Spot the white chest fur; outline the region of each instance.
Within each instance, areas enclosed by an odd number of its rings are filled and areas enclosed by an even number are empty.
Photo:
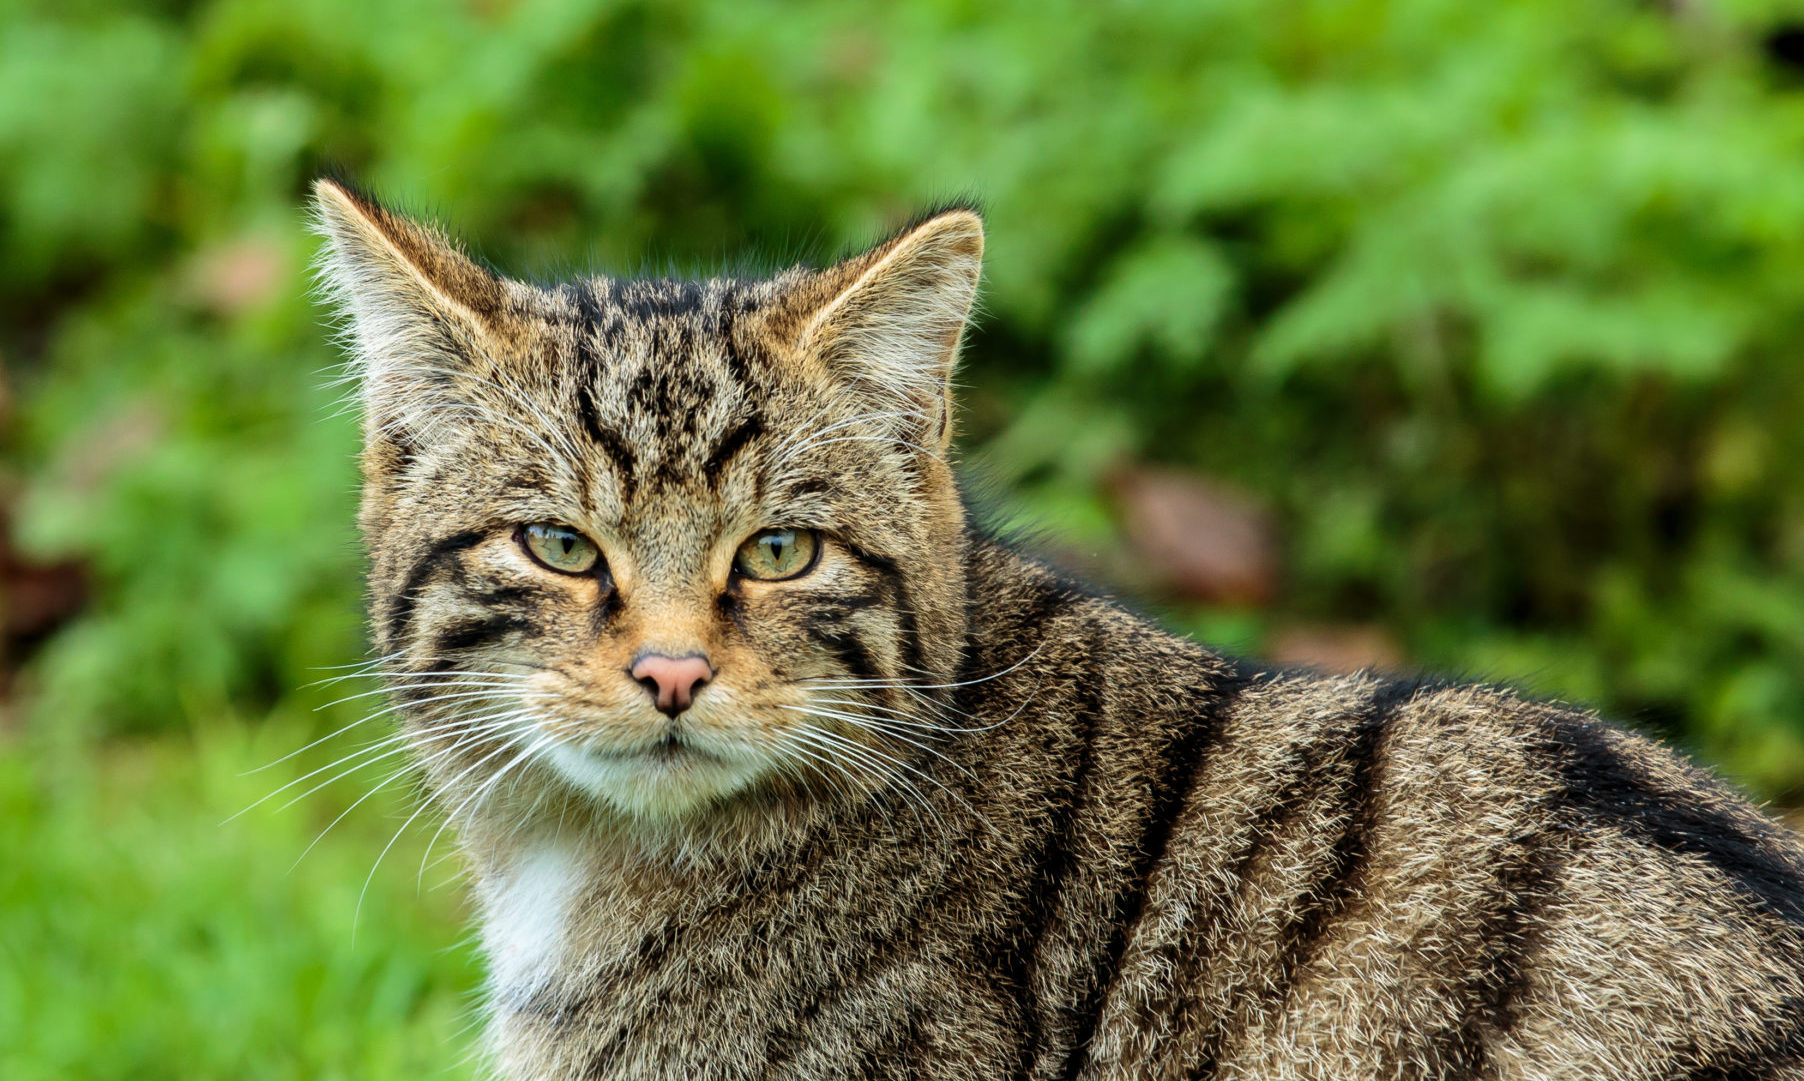
[[[505,996],[528,994],[552,978],[567,950],[570,908],[582,875],[582,863],[573,852],[559,845],[550,844],[524,849],[503,872],[488,877],[480,886],[483,914],[483,943],[489,960],[491,988]]]

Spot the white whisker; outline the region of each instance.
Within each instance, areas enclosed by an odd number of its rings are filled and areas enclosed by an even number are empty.
[[[475,800],[481,797],[515,766],[533,754],[557,741],[551,736],[543,736],[477,788],[475,793],[447,815],[430,839],[423,855],[416,881],[416,889],[423,887],[423,878],[432,849],[446,828],[455,822],[460,813]],[[531,719],[529,714],[521,719]],[[472,818],[475,812],[472,808]]]
[[[950,689],[974,685],[996,679],[1016,671],[1034,658],[1044,646],[1043,642],[1023,658],[1006,668],[988,675],[958,682],[927,684],[884,678],[862,679],[804,677],[796,682],[829,689],[837,688],[890,687],[919,690]]]
[[[969,768],[928,744],[912,739],[901,733],[882,727],[882,721],[847,712],[790,705],[784,705],[784,709],[824,718],[842,720],[931,754],[941,759],[975,782],[976,776]]]
[[[898,792],[909,798],[905,802],[917,819],[918,824],[925,830],[925,822],[914,808],[917,804],[926,809],[935,820],[943,835],[947,832],[945,823],[923,794],[909,780],[898,773],[897,769],[909,769],[905,764],[868,746],[844,738],[817,727],[797,729],[806,735],[812,745],[821,750],[835,754],[844,760],[856,763],[876,774],[887,777]]]
[[[494,714],[417,734],[403,732],[394,734],[340,759],[334,765],[345,762],[356,756],[383,747],[390,747],[384,753],[368,759],[333,777],[319,783],[281,805],[278,810],[285,810],[311,795],[374,763],[413,750],[412,743],[416,738],[431,743],[456,736],[460,742],[413,762],[408,768],[421,768],[445,754],[451,753],[468,742],[466,737],[485,735],[505,725],[498,719],[504,715]]]
[[[353,937],[354,941],[362,903],[370,885],[382,861],[412,823],[431,806],[430,801],[421,801],[420,806],[407,818],[378,855],[360,891],[353,917]],[[498,747],[473,763],[457,774],[444,785],[447,789],[475,770],[511,748],[514,743],[505,740]]]
[[[989,732],[1004,723],[1000,721],[986,725],[971,727],[954,726],[926,719],[907,711],[854,699],[823,698],[810,700],[824,705],[856,706],[894,715],[894,719],[884,722],[933,733],[962,734]]]

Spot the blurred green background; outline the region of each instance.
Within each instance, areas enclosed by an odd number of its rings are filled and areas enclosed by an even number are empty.
[[[416,821],[372,876],[370,866],[411,810],[403,777],[351,813],[291,870],[317,833],[387,776],[392,758],[307,795],[357,734],[248,773],[368,711],[367,684],[315,682],[364,655],[353,516],[355,419],[335,412],[333,349],[309,294],[306,182],[334,162],[401,204],[448,221],[501,269],[522,276],[730,265],[747,254],[827,257],[946,196],[979,195],[991,229],[982,318],[964,369],[966,462],[989,515],[1045,527],[1047,547],[1214,645],[1335,667],[1373,663],[1454,671],[1583,701],[1676,741],[1784,809],[1804,803],[1804,79],[1804,8],[1752,0],[1191,0],[1184,2],[751,3],[0,0],[0,959],[0,1075],[9,1078],[412,1078],[472,1073],[466,998],[478,984],[455,885]],[[241,818],[233,812],[323,767]]]

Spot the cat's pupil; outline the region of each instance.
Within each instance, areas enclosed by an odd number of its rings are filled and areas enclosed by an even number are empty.
[[[794,533],[789,531],[783,531],[766,535],[761,542],[766,549],[768,561],[773,569],[782,570],[789,567],[791,553],[794,549]]]

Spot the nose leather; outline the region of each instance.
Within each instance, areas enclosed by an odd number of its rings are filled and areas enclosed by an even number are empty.
[[[706,658],[697,654],[675,657],[650,652],[638,658],[630,668],[630,675],[654,696],[656,708],[673,718],[691,705],[695,690],[712,678],[713,672]]]

